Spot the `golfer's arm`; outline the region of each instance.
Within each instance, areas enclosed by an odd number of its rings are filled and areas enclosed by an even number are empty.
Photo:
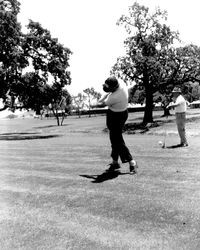
[[[98,103],[100,103],[104,102],[110,93],[107,94],[106,94],[101,98],[99,99]]]
[[[176,103],[168,105],[168,108],[172,108],[176,107],[180,105],[179,103],[177,104]]]
[[[172,108],[179,106],[175,104],[172,104],[167,107]]]
[[[102,108],[107,106],[107,103],[106,105],[105,101],[110,93],[109,93],[105,95],[95,104],[90,106],[93,108]]]
[[[105,103],[105,101],[99,101],[99,102],[93,105],[92,104],[92,108],[102,108],[107,106]]]

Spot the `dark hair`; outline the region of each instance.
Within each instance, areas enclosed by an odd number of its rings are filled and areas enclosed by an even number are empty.
[[[118,79],[117,81],[116,77],[112,76],[112,77],[107,78],[105,82],[105,85],[106,83],[109,87],[110,88],[117,88],[119,86]]]

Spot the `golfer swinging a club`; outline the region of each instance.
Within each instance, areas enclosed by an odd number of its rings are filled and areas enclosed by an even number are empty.
[[[112,163],[109,164],[110,168],[109,167],[108,171],[114,171],[120,168],[120,164],[118,162],[119,156],[122,163],[129,163],[130,171],[131,175],[136,173],[136,168],[138,167],[137,163],[133,158],[129,150],[124,141],[122,134],[123,127],[128,117],[128,109],[127,111],[128,103],[128,89],[120,85],[118,81],[115,77],[109,77],[103,85],[103,90],[107,93],[104,97],[99,100],[97,104],[91,106],[94,108],[95,107],[101,108],[102,107],[108,106],[107,114],[106,119],[106,124],[109,131],[109,135],[111,144],[112,152],[111,150]]]

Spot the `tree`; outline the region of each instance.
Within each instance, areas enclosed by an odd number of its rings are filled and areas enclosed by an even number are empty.
[[[193,83],[200,82],[200,47],[191,44],[183,47],[172,48],[168,51],[167,60],[168,58],[168,63],[165,68],[166,74],[163,75],[162,79],[160,78],[159,92],[160,96],[157,100],[161,101],[164,112],[164,116],[169,115],[169,110],[165,108],[172,100],[172,96],[171,92],[173,87],[177,86],[181,87],[183,93],[189,102],[193,99],[193,95],[191,92]]]
[[[4,109],[8,107],[8,103],[12,107],[14,105],[15,99],[19,100],[24,108],[33,108],[38,115],[42,107],[51,103],[59,103],[62,98],[66,98],[65,92],[63,90],[65,86],[71,83],[70,71],[68,71],[69,63],[69,58],[72,53],[69,49],[60,44],[57,39],[51,37],[50,32],[42,27],[38,22],[34,22],[30,20],[28,26],[27,24],[28,32],[26,35],[21,32],[21,25],[17,22],[17,18],[20,8],[20,3],[16,0],[4,0],[0,2],[0,30],[1,28],[0,40],[0,98],[2,98],[5,105]],[[54,93],[49,96],[46,96],[49,91]],[[67,100],[70,100],[68,92],[67,96]],[[53,95],[52,99],[49,98]]]
[[[56,38],[52,38],[50,32],[42,27],[38,22],[34,22],[30,20],[30,21],[27,27],[29,31],[25,36],[23,47],[24,53],[26,57],[30,60],[35,72],[42,77],[47,81],[51,78],[54,84],[58,84],[62,87],[71,83],[70,73],[67,69],[69,66],[69,58],[72,53],[70,49],[66,48],[61,44],[60,44]]]
[[[82,93],[78,93],[78,94],[77,96],[73,96],[72,98],[73,100],[74,106],[78,114],[79,118],[81,117],[81,111],[83,108],[85,104],[86,96],[85,97]]]
[[[183,92],[185,95],[185,97],[190,103],[197,100],[200,100],[200,86],[198,82],[190,82],[192,81],[189,82],[184,85]]]
[[[17,84],[20,82],[22,71],[29,63],[23,55],[23,51],[21,45],[22,38],[21,25],[17,21],[17,16],[19,12],[20,8],[20,3],[16,0],[4,0],[0,2],[0,31],[1,29],[0,36],[0,96],[5,104],[5,108],[7,108],[8,98],[14,100],[16,94],[15,93],[17,89]],[[12,106],[13,100],[11,104]]]
[[[179,42],[179,36],[178,32],[171,31],[170,27],[166,25],[167,17],[167,11],[161,11],[158,7],[153,14],[149,14],[149,9],[136,3],[134,3],[129,9],[129,15],[121,17],[118,22],[119,25],[124,25],[129,35],[125,41],[126,55],[122,57],[119,57],[116,63],[113,67],[111,73],[114,73],[125,81],[136,83],[136,87],[140,92],[145,94],[145,109],[143,121],[144,124],[153,121],[153,114],[154,101],[161,101],[165,116],[169,114],[166,107],[171,100],[171,92],[174,86],[180,86],[184,91],[184,86],[189,81],[196,82],[194,81],[200,82],[200,47],[193,45],[189,45],[182,47],[178,47],[174,46],[174,41]]]
[[[60,44],[57,39],[51,37],[51,35],[49,31],[45,29],[38,23],[30,20],[30,21],[27,27],[28,28],[28,32],[24,37],[22,46],[25,58],[29,61],[29,67],[34,70],[27,73],[22,77],[22,81],[18,85],[18,93],[20,101],[24,103],[24,106],[34,109],[39,115],[43,105],[48,105],[51,103],[54,107],[54,113],[56,117],[58,125],[60,124],[59,122],[57,110],[58,106],[62,98],[67,97],[62,95],[64,94],[63,88],[71,83],[70,72],[67,70],[69,66],[69,58],[72,53],[69,49]]]
[[[66,111],[68,111],[69,107],[71,103],[71,97],[67,90],[64,89],[59,87],[54,84],[52,85],[46,84],[44,78],[41,78],[37,73],[33,72],[27,72],[22,78],[21,84],[18,85],[18,91],[20,91],[19,101],[22,103],[23,107],[27,109],[31,108],[31,109],[35,110],[37,115],[40,115],[42,110],[44,106],[51,106],[51,109],[57,121],[57,126],[62,125],[64,120]],[[61,123],[60,120],[60,112],[61,114]]]
[[[47,92],[46,93],[48,98],[49,96],[52,101],[53,102],[49,103],[49,107],[52,111],[55,117],[56,117],[58,127],[60,124],[62,127],[64,119],[66,116],[66,112],[67,114],[70,110],[71,101],[72,101],[71,97],[67,90],[63,90],[59,93],[56,93],[57,90],[52,89],[54,88],[49,88]]]
[[[91,113],[90,112],[91,108],[91,104],[92,100],[96,99],[96,100],[100,99],[101,95],[101,94],[96,91],[95,90],[92,86],[91,88],[87,88],[84,90],[83,91],[87,96],[88,105],[87,106],[89,110],[89,117],[91,117]]]
[[[33,72],[28,72],[23,75],[20,83],[18,83],[18,90],[17,90],[19,94],[19,100],[22,104],[24,108],[28,109],[32,109],[37,112],[36,113],[38,116],[40,113],[40,111],[43,105],[47,105],[50,101],[50,97],[46,100],[45,88],[48,88],[45,83],[45,79],[40,77],[37,73]]]
[[[129,94],[129,103],[133,103],[135,104],[139,103],[140,104],[144,104],[145,102],[145,93],[143,89],[144,88],[138,88],[137,84],[136,86],[135,84],[131,89],[130,87]]]
[[[199,47],[195,45],[191,44],[189,45],[185,45],[187,46],[177,48],[176,51],[174,60],[175,70],[176,75],[175,76],[177,83],[177,84],[181,85],[190,81],[191,82],[196,82],[200,83],[200,47]]]
[[[160,89],[160,81],[161,83],[170,69],[171,71],[169,58],[170,60],[171,52],[173,55],[173,50],[172,46],[174,41],[178,39],[178,33],[171,31],[169,27],[165,23],[167,16],[167,12],[156,9],[155,13],[150,14],[149,9],[136,3],[129,7],[129,15],[121,17],[118,22],[119,25],[124,25],[129,35],[124,43],[126,48],[126,55],[118,58],[116,63],[112,69],[112,73],[115,73],[119,77],[126,81],[135,82],[137,87],[143,89],[145,94],[145,103],[146,101],[143,123],[153,122],[153,94]],[[166,85],[166,80],[163,86]]]
[[[192,87],[192,91],[191,96],[192,94],[192,100],[190,101],[195,101],[200,99],[200,89],[199,82],[198,84],[197,82],[193,84]]]

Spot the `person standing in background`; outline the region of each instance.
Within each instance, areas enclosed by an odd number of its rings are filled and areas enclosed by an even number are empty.
[[[175,108],[176,121],[178,132],[180,139],[180,144],[176,145],[178,146],[181,147],[186,147],[188,146],[188,142],[187,142],[185,125],[186,123],[186,118],[187,102],[181,93],[181,89],[179,87],[175,87],[172,92],[174,101],[174,103],[167,106],[169,107],[166,108]]]

